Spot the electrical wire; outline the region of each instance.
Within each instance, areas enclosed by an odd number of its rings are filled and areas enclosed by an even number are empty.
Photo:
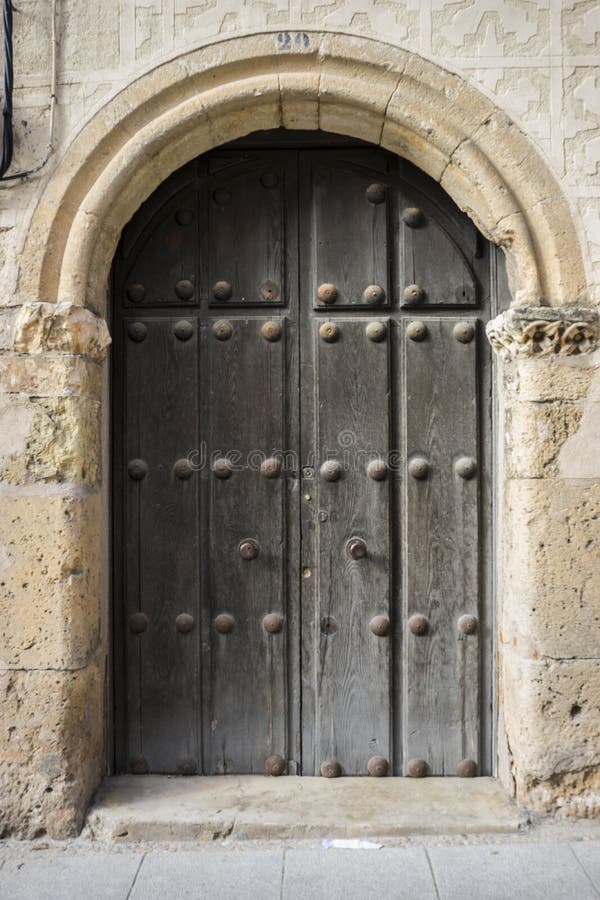
[[[5,174],[12,161],[14,145],[12,116],[13,74],[13,12],[15,8],[11,0],[3,0],[4,52],[4,100],[3,107],[4,127],[2,147],[2,156],[0,164],[0,183],[30,176],[38,172],[47,164],[54,149],[54,140],[57,76],[57,53],[56,10],[57,0],[51,0],[51,76],[48,139],[46,154],[42,162],[29,170],[7,175]]]

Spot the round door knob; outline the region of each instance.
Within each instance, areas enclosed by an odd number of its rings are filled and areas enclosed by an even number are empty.
[[[408,472],[414,479],[421,480],[427,478],[430,470],[430,465],[428,461],[424,456],[419,455],[414,457],[409,461],[408,468]]]
[[[145,478],[148,473],[148,467],[145,461],[141,459],[132,459],[128,465],[128,475],[133,480],[141,480]]]
[[[219,458],[213,463],[212,470],[215,476],[220,479],[228,479],[232,473],[232,466],[229,460],[225,458]]]
[[[370,629],[373,634],[379,637],[387,636],[390,631],[390,621],[388,617],[384,615],[377,615],[372,618],[369,624]]]
[[[458,764],[456,768],[456,774],[460,777],[467,778],[476,777],[478,771],[478,767],[475,761],[468,759],[463,759]]]
[[[276,342],[280,340],[282,333],[282,324],[276,321],[269,321],[262,326],[261,333],[264,339],[269,342]]]
[[[468,322],[458,322],[453,329],[453,334],[456,340],[462,343],[468,343],[472,341],[475,333],[475,330],[473,324]]]
[[[408,627],[412,634],[418,636],[422,636],[428,633],[430,626],[429,620],[426,616],[419,614],[415,614],[410,617],[408,621]]]
[[[235,626],[235,619],[229,614],[223,613],[218,615],[217,615],[214,621],[214,626],[216,631],[221,634],[228,634],[232,632]]]
[[[277,613],[271,613],[264,616],[262,623],[263,627],[266,632],[271,634],[280,633],[283,627],[283,617]]]
[[[320,767],[320,771],[322,776],[328,778],[336,778],[341,776],[341,768],[340,764],[336,761],[332,760],[327,760],[322,763]]]
[[[388,468],[384,460],[376,459],[370,462],[367,467],[367,475],[372,479],[376,481],[383,481],[387,478]]]
[[[363,291],[363,298],[366,303],[373,305],[383,303],[386,298],[386,293],[384,289],[381,285],[371,284]]]
[[[317,291],[317,297],[320,302],[328,305],[335,303],[338,297],[338,292],[335,285],[329,283],[325,283],[320,285]]]
[[[189,633],[193,629],[195,624],[194,619],[190,614],[182,613],[176,617],[175,624],[177,630],[181,633]]]
[[[402,214],[402,221],[407,227],[416,228],[423,224],[424,218],[422,211],[418,208],[414,207],[407,207]]]
[[[472,479],[475,475],[477,471],[477,461],[472,457],[465,456],[458,459],[455,464],[455,471],[458,476],[466,480]]]
[[[427,776],[429,772],[429,766],[425,760],[419,758],[415,758],[408,761],[406,769],[408,776],[414,778],[422,778]]]
[[[219,301],[227,301],[231,299],[233,291],[232,286],[228,281],[217,281],[213,288],[213,297]]]
[[[342,475],[342,466],[337,460],[327,460],[320,466],[320,475],[325,481],[332,482],[338,481]]]
[[[240,555],[243,559],[248,561],[256,559],[259,554],[259,545],[254,539],[248,539],[241,542],[239,546],[239,551]]]
[[[410,284],[403,290],[403,297],[404,305],[415,305],[421,303],[425,298],[425,292],[422,287],[416,284]]]
[[[233,331],[233,326],[228,320],[219,320],[213,324],[212,331],[215,338],[220,341],[227,341],[232,337]]]
[[[374,756],[369,759],[367,766],[368,774],[374,777],[384,777],[388,774],[389,768],[389,763],[387,759],[381,756]]]
[[[472,635],[478,632],[478,619],[472,615],[467,614],[460,617],[458,621],[458,627],[460,631],[466,635]]]
[[[272,457],[265,459],[261,464],[260,469],[260,473],[264,478],[274,479],[280,476],[282,468],[281,460],[276,457]]]
[[[346,545],[346,552],[352,559],[357,560],[365,558],[367,555],[367,546],[364,540],[360,538],[351,538]]]
[[[285,774],[287,767],[286,761],[282,756],[276,755],[272,755],[265,760],[265,773],[268,775],[277,777]]]
[[[132,613],[128,618],[128,626],[131,632],[135,634],[141,634],[148,628],[148,619],[146,615],[140,612]]]
[[[319,334],[322,340],[328,343],[332,343],[337,341],[340,334],[340,330],[338,326],[331,322],[324,322],[319,329]]]
[[[385,339],[387,332],[387,327],[385,323],[375,321],[368,324],[365,330],[368,339],[376,343],[381,342]]]
[[[417,342],[422,342],[426,337],[428,333],[427,325],[420,321],[413,321],[408,324],[406,332],[410,340]]]

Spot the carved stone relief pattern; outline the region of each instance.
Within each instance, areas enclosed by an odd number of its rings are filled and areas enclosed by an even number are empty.
[[[450,58],[454,56],[467,57],[539,56],[547,52],[549,47],[549,11],[550,0],[540,0],[536,2],[525,2],[521,0],[467,0],[458,3],[445,0],[432,0],[432,50],[436,55]]]
[[[596,0],[564,0],[562,21],[564,50],[567,55],[588,55],[600,52],[600,6]]]
[[[600,173],[600,131],[598,125],[600,118],[600,67],[577,67],[567,69],[564,87],[564,121],[565,155],[568,167],[577,173],[579,183],[597,183],[597,177]]]

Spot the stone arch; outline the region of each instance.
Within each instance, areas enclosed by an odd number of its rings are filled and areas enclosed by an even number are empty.
[[[506,251],[515,306],[558,305],[586,302],[586,284],[581,251],[570,209],[550,168],[523,133],[481,93],[455,75],[418,56],[380,41],[342,34],[307,32],[299,47],[283,53],[276,31],[223,40],[173,59],[138,79],[107,103],[83,128],[58,164],[36,208],[26,240],[18,288],[22,300],[68,301],[104,313],[107,277],[121,230],[138,207],[171,172],[205,151],[258,129],[322,129],[368,140],[402,156],[436,179],[486,236]]]

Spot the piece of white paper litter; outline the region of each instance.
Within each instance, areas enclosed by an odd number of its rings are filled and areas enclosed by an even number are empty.
[[[383,845],[381,844],[359,839],[324,839],[321,844],[322,848],[327,849],[333,848],[336,849],[359,849],[376,850],[381,849]]]

